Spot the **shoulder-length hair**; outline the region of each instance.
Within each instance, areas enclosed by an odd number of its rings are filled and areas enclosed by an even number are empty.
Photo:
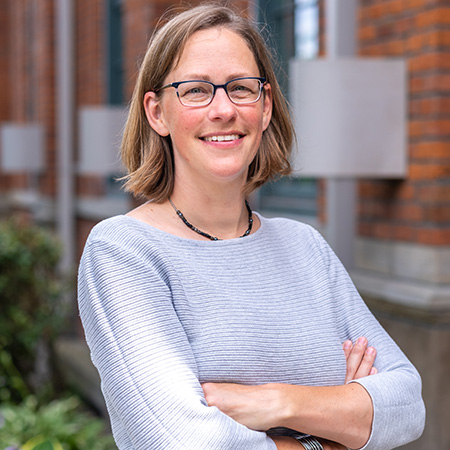
[[[141,66],[131,101],[128,118],[124,131],[121,149],[122,159],[128,171],[125,181],[125,189],[137,196],[142,196],[155,202],[163,202],[169,197],[173,189],[175,171],[172,146],[170,136],[161,136],[151,128],[146,117],[143,102],[145,92],[156,91],[161,88],[166,77],[177,63],[187,41],[195,32],[216,27],[222,27],[232,30],[243,38],[253,53],[261,75],[271,85],[273,100],[272,118],[268,127],[263,133],[260,146],[254,159],[249,166],[247,181],[243,193],[248,194],[276,176],[291,174],[290,157],[294,136],[294,130],[287,104],[276,78],[272,63],[271,54],[262,37],[261,32],[249,19],[242,17],[229,8],[218,4],[204,4],[177,14],[154,33],[150,41]]]

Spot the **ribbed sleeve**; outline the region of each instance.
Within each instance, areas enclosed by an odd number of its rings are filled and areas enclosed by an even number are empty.
[[[115,439],[120,450],[200,449],[253,450],[277,449],[266,433],[251,431],[205,403],[200,382],[230,382],[254,384],[273,382],[312,385],[342,385],[345,375],[345,359],[341,346],[343,341],[364,335],[377,350],[376,365],[380,374],[358,381],[367,389],[373,400],[375,416],[371,438],[364,450],[393,448],[414,438],[423,426],[423,405],[420,392],[420,379],[416,371],[370,313],[337,259],[318,233],[306,225],[282,219],[262,219],[261,229],[246,238],[212,242],[183,239],[163,232],[124,215],[104,221],[94,228],[85,247],[79,270],[79,309],[93,361],[99,372]]]
[[[329,278],[333,289],[337,296],[347,299],[342,303],[341,314],[345,317],[346,321],[341,321],[341,331],[343,340],[348,337],[353,340],[362,335],[368,337],[370,344],[377,349],[376,366],[379,372],[377,375],[351,381],[361,384],[368,392],[373,402],[374,414],[371,437],[362,450],[387,450],[398,447],[418,438],[422,434],[425,422],[425,409],[421,394],[421,380],[417,371],[406,359],[398,347],[374,318],[366,306],[362,303],[359,295],[345,270],[336,257],[331,249],[321,236],[317,235],[317,240],[322,252],[323,258],[329,269]]]

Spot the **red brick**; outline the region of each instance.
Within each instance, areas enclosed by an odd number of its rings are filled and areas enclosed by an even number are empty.
[[[425,6],[426,0],[403,0],[401,3],[404,10],[408,11],[421,9]]]
[[[422,28],[429,27],[439,25],[446,25],[450,24],[450,7],[439,7],[423,12],[417,17],[417,23],[418,27],[424,27]]]
[[[399,56],[404,54],[405,50],[405,44],[404,40],[400,39],[396,39],[398,40],[393,40],[387,43],[386,46],[386,56]]]
[[[371,225],[360,221],[357,227],[359,236],[372,236]]]
[[[76,190],[77,194],[82,197],[89,196],[99,197],[105,194],[105,184],[103,179],[99,177],[95,176],[77,176]]]
[[[433,120],[423,121],[423,129],[425,134],[431,136],[450,136],[450,119],[446,120]]]
[[[77,0],[76,5],[77,24],[76,31],[76,37],[77,43],[76,47],[77,73],[77,101],[78,105],[98,105],[104,102],[106,98],[105,79],[106,81],[106,68],[104,38],[106,31],[105,20],[106,16],[104,0]]]
[[[385,217],[384,205],[377,202],[365,201],[360,203],[359,207],[360,215],[366,218],[370,218],[372,219],[377,218],[381,218]]]
[[[424,92],[426,89],[426,84],[425,80],[423,76],[412,76],[409,81],[409,89],[410,93],[414,94]]]
[[[393,231],[393,225],[392,225],[388,223],[379,223],[374,225],[374,236],[380,239],[392,239]]]
[[[418,159],[437,159],[446,158],[450,159],[450,142],[438,141],[432,141],[430,142],[423,142],[411,145],[410,152],[411,158]]]
[[[419,137],[423,135],[423,123],[420,121],[416,120],[414,121],[410,121],[408,125],[409,129],[409,136],[412,137]]]
[[[8,90],[10,86],[9,81],[9,73],[8,69],[9,51],[8,40],[7,38],[9,33],[8,6],[7,2],[0,2],[0,30],[4,30],[3,34],[0,31],[0,121],[6,121],[8,117],[9,107],[9,94]]]
[[[418,205],[412,204],[407,205],[397,205],[393,207],[393,212],[392,217],[396,220],[404,222],[421,222],[424,218],[424,211],[422,207]]]
[[[393,232],[392,239],[393,239],[401,241],[414,241],[417,233],[416,228],[416,227],[409,225],[396,225],[394,226],[393,227]]]
[[[433,93],[446,94],[450,93],[450,74],[440,73],[442,74],[426,74],[418,76],[412,76],[410,79],[410,91],[412,94],[423,93]]]
[[[442,203],[448,203],[450,200],[450,184],[445,185],[431,185],[419,187],[417,190],[418,194],[417,196],[419,201],[423,204],[428,204],[435,203],[433,204]]]
[[[359,194],[361,197],[374,198],[382,198],[389,194],[390,191],[388,183],[369,181],[361,181],[359,184]]]
[[[412,180],[432,180],[450,178],[450,164],[411,164],[409,170],[409,178]]]
[[[439,114],[446,114],[450,112],[450,98],[447,99],[443,97],[437,97],[433,98],[411,99],[409,103],[409,109],[411,116],[436,116]]]
[[[417,242],[422,244],[427,245],[445,246],[450,245],[450,227],[441,229],[437,228],[424,228],[417,230]]]
[[[391,0],[385,4],[386,12],[386,14],[392,15],[396,15],[400,14],[406,9],[406,5],[404,1],[405,0]]]
[[[372,25],[369,25],[359,28],[358,35],[360,41],[364,41],[365,40],[369,41],[375,38],[376,36],[376,31],[374,26]]]
[[[417,52],[423,48],[424,44],[424,39],[423,34],[413,34],[407,38],[405,46],[406,50],[410,52]]]
[[[436,206],[436,205],[425,207],[424,213],[428,222],[438,223],[442,223],[444,222],[450,224],[450,197],[447,203],[443,205]]]
[[[396,25],[397,33],[400,35],[404,35],[410,32],[410,30],[415,30],[415,17],[411,15],[404,15],[404,16],[397,19],[396,20]]]
[[[432,53],[426,53],[411,57],[409,60],[409,69],[413,72],[417,72],[430,70],[443,69],[450,69],[450,60],[449,56],[447,52],[434,52]]]
[[[395,195],[397,199],[402,200],[411,200],[415,198],[416,190],[414,186],[410,183],[407,181],[403,181],[405,182],[400,183],[395,191]]]
[[[429,32],[424,35],[424,45],[431,47],[445,47],[450,46],[450,31],[438,29],[439,30],[433,30]]]
[[[409,122],[409,133],[410,137],[430,137],[434,138],[445,137],[450,137],[450,120],[439,120],[422,120],[420,121],[416,120]]]
[[[385,13],[384,5],[378,2],[374,4],[367,8],[366,15],[367,13],[367,19],[371,19],[374,20],[378,19],[384,15]]]

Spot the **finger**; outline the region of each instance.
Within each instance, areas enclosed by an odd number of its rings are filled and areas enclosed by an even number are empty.
[[[350,355],[351,352],[353,347],[353,344],[351,340],[346,340],[343,344],[343,350],[345,355],[346,361]]]
[[[322,445],[324,450],[347,450],[347,447],[344,446],[336,442],[331,441],[323,439],[320,438],[319,441]]]
[[[374,375],[378,373],[378,371],[375,367],[371,367],[373,368],[371,369],[369,375]]]
[[[361,378],[370,375],[375,361],[376,356],[376,352],[375,348],[371,347],[368,347],[365,351],[364,356],[358,369],[355,374],[355,378],[353,379]]]
[[[352,349],[350,354],[347,359],[347,366],[345,382],[355,379],[355,376],[363,360],[367,346],[367,340],[364,336],[357,339],[357,340]]]

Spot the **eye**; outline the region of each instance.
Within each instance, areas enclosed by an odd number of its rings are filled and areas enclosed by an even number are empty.
[[[234,101],[241,102],[253,101],[257,99],[259,95],[260,89],[260,85],[258,79],[242,79],[240,80],[235,80],[229,84],[227,89],[229,95]]]
[[[179,85],[179,93],[181,97],[186,98],[193,99],[198,98],[202,98],[210,96],[212,91],[212,87],[208,83],[200,82],[187,82]]]
[[[245,84],[234,84],[229,87],[229,91],[231,92],[240,93],[248,93],[248,92],[252,93],[253,91],[250,86],[249,86]]]
[[[204,88],[196,86],[191,88],[185,92],[185,95],[190,95],[203,94],[206,92]]]

